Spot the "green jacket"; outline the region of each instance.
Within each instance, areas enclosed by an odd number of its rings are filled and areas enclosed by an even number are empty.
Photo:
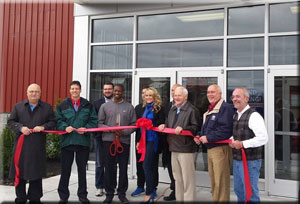
[[[80,100],[80,105],[77,112],[75,111],[70,98],[66,98],[62,103],[57,106],[56,111],[57,126],[57,130],[65,131],[66,127],[71,126],[74,128],[79,128],[83,127],[88,128],[93,128],[97,127],[98,119],[94,108],[92,104],[87,100],[81,97]],[[75,131],[73,132],[65,134],[61,136],[61,148],[71,145],[78,145],[90,147],[90,133],[80,134]]]

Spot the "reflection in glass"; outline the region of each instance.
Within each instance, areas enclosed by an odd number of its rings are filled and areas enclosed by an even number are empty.
[[[269,65],[274,65],[295,64],[299,64],[299,45],[300,41],[299,40],[299,36],[279,36],[277,37],[270,37],[270,45],[269,51],[270,55],[269,59],[270,61]]]
[[[299,2],[292,2],[294,3],[274,4],[270,5],[270,32],[284,32],[295,31],[299,31]]]
[[[281,179],[294,180],[299,180],[299,169],[300,165],[299,161],[300,155],[299,147],[300,143],[300,133],[299,135],[300,127],[300,86],[299,81],[300,77],[286,77],[283,76],[279,77],[275,77],[275,81],[274,94],[275,98],[274,105],[275,109],[274,114],[275,122],[274,127],[275,125],[275,178]]]
[[[200,127],[198,128],[202,128],[201,127],[203,119],[203,114],[207,111],[209,104],[206,94],[207,94],[207,89],[209,85],[213,84],[217,84],[217,77],[184,77],[182,80],[182,85],[187,88],[188,92],[189,92],[188,97],[188,101],[198,108],[200,117],[199,119],[199,123]],[[208,171],[207,154],[207,149],[204,145],[200,145],[199,151],[195,154],[195,166],[196,170],[203,171]]]
[[[138,17],[138,40],[144,40],[176,38],[189,38],[193,37],[216,36],[223,36],[224,28],[224,9],[219,10],[201,11],[194,12],[190,12],[167,14],[158,15],[142,16]]]
[[[91,73],[90,78],[90,101],[94,102],[93,101],[98,99],[99,98],[103,97],[102,90],[104,83],[110,82],[114,84],[121,84],[124,86],[125,90],[124,97],[127,102],[131,103],[132,85],[132,73],[130,72],[106,72],[104,73]]]
[[[92,56],[91,63],[91,69],[95,70],[98,69],[132,69],[132,45],[110,45],[106,46],[92,46],[91,55]]]
[[[228,103],[233,104],[231,97],[233,92],[236,87],[244,87],[248,89],[250,96],[249,103],[250,107],[254,108],[254,109],[264,117],[264,71],[262,70],[259,70],[255,71],[228,71],[227,74],[227,100],[226,100]],[[265,163],[263,158],[262,160],[262,165],[260,171],[260,178],[265,178],[264,165]],[[264,150],[263,153],[264,154]],[[263,156],[264,159],[264,155]]]
[[[216,40],[214,41],[201,41],[183,42],[161,43],[139,44],[137,50],[137,67],[141,68],[164,67],[188,67],[211,66],[223,66],[223,40]]]
[[[256,66],[263,66],[264,64],[264,39],[262,38],[249,38],[245,39],[232,39],[228,40],[228,66],[230,67],[247,66],[245,67]]]
[[[101,42],[109,42],[128,41],[132,41],[133,39],[133,20],[132,16],[127,18],[123,18],[103,19],[97,19],[92,21],[92,43]]]
[[[161,97],[163,105],[168,103],[170,100],[170,77],[157,77],[147,78],[142,77],[144,78],[140,78],[140,82],[139,93],[140,93],[139,98],[139,103],[143,102],[142,101],[142,95],[141,95],[143,87],[147,86],[154,87],[159,93]]]
[[[264,33],[264,11],[265,7],[263,6],[252,6],[254,7],[249,7],[231,8],[227,11],[229,12],[228,17],[228,34],[230,35],[247,34]]]

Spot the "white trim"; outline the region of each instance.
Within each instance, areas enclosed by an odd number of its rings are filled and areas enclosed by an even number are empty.
[[[79,80],[82,86],[81,91],[81,96],[85,98],[87,98],[88,86],[88,72],[89,68],[88,65],[89,43],[89,17],[87,16],[83,16],[81,17],[75,17],[74,20],[74,43],[73,64],[73,80]]]

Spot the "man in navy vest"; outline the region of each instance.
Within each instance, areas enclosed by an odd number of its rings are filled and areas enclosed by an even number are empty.
[[[252,191],[252,195],[249,202],[260,202],[258,184],[262,159],[263,157],[263,146],[268,142],[268,136],[266,128],[262,116],[248,105],[249,97],[249,93],[247,89],[242,87],[237,87],[234,91],[232,95],[232,99],[234,106],[237,110],[234,116],[233,131],[233,142],[229,145],[232,147],[233,159],[234,192],[237,196],[239,202],[244,202],[246,198],[246,194],[244,186],[244,178],[242,157],[241,148],[244,148],[246,153],[248,169],[251,185]]]

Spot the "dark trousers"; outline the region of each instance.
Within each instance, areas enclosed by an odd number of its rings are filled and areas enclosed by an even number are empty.
[[[142,188],[144,188],[145,181],[145,177],[143,165],[143,162],[137,162],[140,160],[141,156],[141,154],[137,153],[137,149],[136,151],[136,159],[137,175],[137,187]]]
[[[103,142],[104,156],[104,167],[106,170],[104,174],[105,175],[104,180],[104,184],[107,198],[108,197],[113,197],[117,183],[117,164],[118,162],[119,170],[119,175],[117,192],[119,197],[122,197],[126,195],[126,192],[128,188],[128,177],[127,170],[128,168],[129,150],[130,145],[122,143],[121,143],[124,149],[122,153],[117,153],[117,155],[115,156],[110,155],[110,146],[112,142]]]
[[[15,188],[16,196],[15,202],[18,203],[26,203],[27,199],[32,202],[40,202],[40,199],[43,195],[42,183],[42,179],[32,180],[29,181],[29,186],[27,195],[26,193],[26,180],[20,179],[19,185]]]
[[[58,193],[61,200],[67,201],[70,195],[69,188],[68,189],[72,165],[74,158],[74,154],[75,156],[75,160],[77,165],[78,179],[78,188],[77,193],[78,197],[83,199],[88,197],[87,196],[88,192],[87,191],[86,170],[87,163],[89,156],[89,148],[84,146],[76,145],[70,145],[72,146],[68,146],[61,149],[61,174],[58,189]]]
[[[171,152],[168,151],[167,158],[167,166],[169,177],[171,181],[170,188],[171,190],[175,191],[175,180],[173,176],[171,161]]]
[[[150,141],[152,142],[147,141],[146,144],[146,150],[145,159],[143,162],[143,166],[145,175],[146,183],[146,195],[150,195],[157,186],[158,184],[158,162],[159,156],[158,152],[155,152],[154,149],[154,142]]]
[[[97,189],[103,189],[104,187],[104,170],[103,153],[103,148],[102,139],[99,137],[94,137],[94,141],[95,155],[95,165],[96,163],[95,172],[95,185]]]

